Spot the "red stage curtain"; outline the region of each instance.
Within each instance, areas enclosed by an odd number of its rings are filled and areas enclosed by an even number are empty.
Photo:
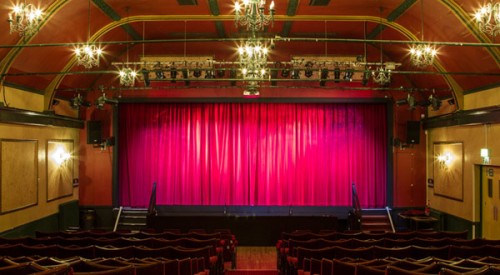
[[[386,104],[290,103],[146,103],[142,104],[119,104],[119,185],[121,205],[137,207],[147,206],[153,182],[157,182],[157,205],[217,205],[332,206],[351,206],[351,184],[355,182],[362,207],[384,207],[386,199],[387,137]]]

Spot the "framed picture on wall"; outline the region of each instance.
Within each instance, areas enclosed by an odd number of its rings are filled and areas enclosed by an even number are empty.
[[[433,145],[433,164],[434,194],[456,200],[463,201],[463,194],[464,190],[463,181],[463,142],[435,142]]]

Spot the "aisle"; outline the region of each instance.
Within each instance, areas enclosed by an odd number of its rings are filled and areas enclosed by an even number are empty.
[[[232,270],[228,269],[225,273],[227,275],[278,275],[276,253],[276,248],[272,246],[242,246],[244,247],[237,247],[236,269]]]

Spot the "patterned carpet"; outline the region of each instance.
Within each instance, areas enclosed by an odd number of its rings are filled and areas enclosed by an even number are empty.
[[[225,273],[227,275],[278,275],[277,264],[277,256],[275,247],[237,247],[236,269],[232,270],[228,268]]]

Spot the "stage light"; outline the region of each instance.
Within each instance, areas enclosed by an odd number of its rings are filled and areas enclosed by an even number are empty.
[[[321,72],[320,74],[321,78],[320,82],[320,86],[325,86],[326,82],[326,80],[328,77],[329,72],[328,69],[324,68],[320,70],[322,71]]]
[[[290,70],[288,68],[284,68],[281,73],[281,76],[285,78],[288,78],[290,75]]]
[[[170,73],[171,82],[174,83],[176,82],[177,72],[176,68],[171,68]]]
[[[213,79],[215,78],[214,71],[212,70],[206,70],[205,75],[205,79]]]
[[[189,73],[187,69],[183,69],[182,71],[182,75],[186,86],[189,86],[190,84],[189,77]]]
[[[306,66],[305,72],[305,76],[308,78],[312,77],[313,73],[312,67],[313,65],[313,63],[309,61],[309,62],[306,63],[305,68]]]
[[[335,83],[339,83],[340,81],[340,76],[341,72],[339,67],[335,67],[334,70],[334,81]]]
[[[149,72],[146,68],[142,68],[144,69],[141,69],[141,73],[143,76],[145,86],[148,87],[150,86]]]
[[[193,74],[194,77],[199,78],[201,75],[201,70],[199,69],[194,69]]]
[[[291,79],[300,79],[300,71],[297,69],[293,69],[291,72]]]

